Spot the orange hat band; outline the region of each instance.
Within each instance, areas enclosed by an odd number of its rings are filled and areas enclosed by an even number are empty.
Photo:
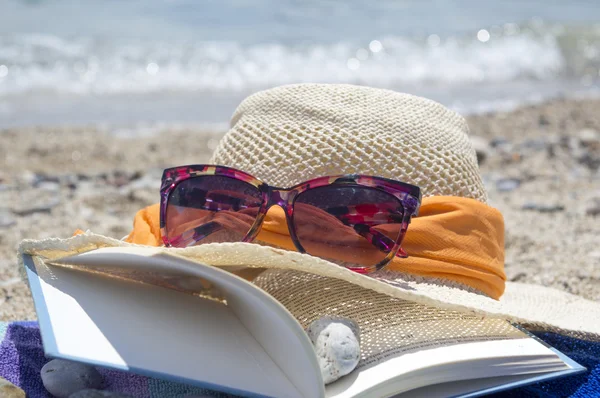
[[[499,211],[476,200],[467,198],[447,196],[425,197],[421,204],[419,216],[413,218],[402,245],[409,258],[395,258],[388,264],[386,269],[427,277],[440,278],[460,283],[473,288],[497,300],[504,292],[506,277],[504,271],[504,224],[502,215]],[[141,210],[135,215],[134,228],[126,240],[131,243],[155,246],[163,245],[160,233],[159,205],[155,204]],[[257,239],[261,241],[291,250],[296,250],[288,232],[284,214],[281,208],[273,207],[269,211]],[[350,251],[346,248],[332,251],[331,246],[324,245],[320,254],[318,245],[312,248],[311,254],[351,262],[360,253]]]

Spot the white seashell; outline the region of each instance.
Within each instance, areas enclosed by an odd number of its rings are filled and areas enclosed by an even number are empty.
[[[308,327],[307,332],[314,346],[324,382],[326,385],[353,371],[360,359],[360,338],[358,325],[352,320],[346,318],[324,317],[315,321]]]

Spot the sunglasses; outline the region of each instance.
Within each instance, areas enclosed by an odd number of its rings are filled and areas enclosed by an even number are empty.
[[[395,257],[407,257],[401,245],[412,216],[416,216],[421,202],[420,187],[376,176],[345,175],[316,178],[287,189],[273,187],[244,172],[227,167],[211,165],[190,165],[166,169],[163,174],[161,188],[160,225],[164,244],[168,247],[186,247],[199,244],[219,242],[242,242],[261,241],[262,232],[289,236],[297,251],[326,259],[361,273],[366,273],[381,269]]]

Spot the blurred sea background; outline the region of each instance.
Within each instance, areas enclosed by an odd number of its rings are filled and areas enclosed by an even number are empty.
[[[279,0],[85,0],[0,0],[0,128],[34,126],[89,125],[134,127],[121,131],[148,131],[157,125],[198,125],[224,128],[239,101],[250,93],[282,84],[304,82],[352,83],[392,89],[429,97],[466,114],[513,108],[524,103],[533,103],[556,97],[600,96],[600,3],[596,0],[507,0],[500,2],[469,0],[458,1],[384,0],[375,1]]]
[[[160,180],[164,167],[208,163],[240,101],[249,94],[278,85],[303,82],[351,83],[393,89],[435,99],[466,116],[481,175],[489,196],[489,204],[501,211],[505,221],[506,274],[509,281],[549,286],[600,302],[600,4],[600,0],[336,0],[0,0],[0,321],[37,318],[27,286],[20,278],[15,254],[20,240],[70,236],[79,228],[119,239],[130,232],[135,212],[158,201]]]

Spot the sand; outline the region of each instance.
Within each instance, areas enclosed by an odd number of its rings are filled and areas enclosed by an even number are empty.
[[[506,271],[509,280],[545,285],[600,301],[600,134],[600,100],[558,100],[540,105],[524,107],[508,113],[495,113],[468,117],[472,137],[481,158],[481,171],[489,193],[490,204],[500,209],[506,218]],[[68,237],[78,228],[120,238],[129,232],[134,214],[138,209],[158,201],[158,188],[162,168],[176,165],[206,162],[223,132],[164,129],[153,136],[117,139],[110,131],[96,128],[51,128],[43,127],[0,130],[0,320],[36,319],[28,287],[19,279],[16,267],[17,244],[24,238]]]

